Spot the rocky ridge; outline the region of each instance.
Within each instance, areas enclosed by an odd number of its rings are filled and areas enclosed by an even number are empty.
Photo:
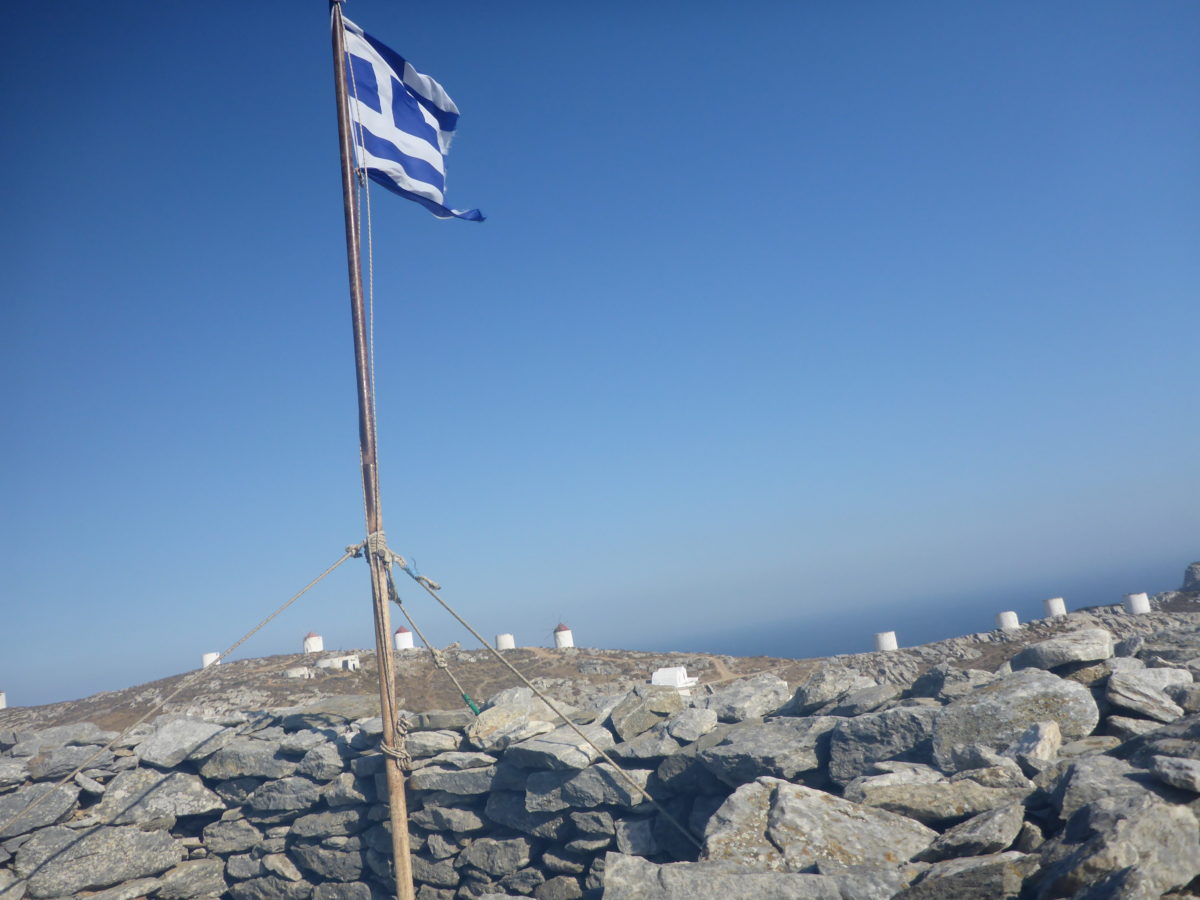
[[[745,898],[1086,900],[1200,896],[1200,604],[1200,595],[1159,598],[1177,611],[1134,617],[1113,609],[1089,610],[1024,628],[901,651],[806,661],[791,681],[785,668],[717,682],[688,695],[644,684],[576,697],[568,715],[617,763],[619,773],[523,688],[505,688],[492,695],[479,718],[462,709],[410,712],[410,833],[419,899],[533,896],[536,900]],[[18,728],[0,717],[0,900],[31,898],[301,900],[386,897],[391,865],[377,716],[363,715],[362,699],[328,697],[285,709],[176,711],[123,735],[67,785],[55,785],[117,735],[89,722]],[[647,803],[626,779],[648,791],[658,804]]]

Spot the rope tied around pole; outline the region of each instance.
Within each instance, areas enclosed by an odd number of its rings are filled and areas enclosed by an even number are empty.
[[[399,715],[396,720],[395,727],[394,744],[381,740],[380,749],[383,754],[397,761],[400,766],[407,771],[411,770],[412,758],[407,748],[407,738],[410,728],[410,723],[405,716]]]

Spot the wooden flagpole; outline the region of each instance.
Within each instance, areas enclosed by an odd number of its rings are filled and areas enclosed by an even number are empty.
[[[333,49],[350,292],[357,382],[360,452],[368,540],[364,551],[370,567],[384,747],[391,747],[396,738],[395,666],[391,643],[391,629],[383,525],[379,495],[373,386],[369,369],[360,255],[360,245],[345,67],[344,32],[340,0],[331,0]],[[388,791],[396,900],[414,900],[404,775],[396,758],[385,753],[384,760]]]

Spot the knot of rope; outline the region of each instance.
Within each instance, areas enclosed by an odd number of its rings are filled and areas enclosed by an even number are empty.
[[[357,558],[361,557],[365,542],[356,544],[348,545],[345,548],[345,552],[352,558]]]
[[[407,568],[407,561],[399,554],[394,552],[388,547],[385,532],[381,530],[368,535],[365,546],[370,554],[379,559],[389,566],[394,564],[402,568]]]
[[[442,589],[440,584],[423,575],[419,575],[409,571],[410,576],[416,581],[432,591],[439,591]]]
[[[435,647],[430,648],[433,661],[436,667],[449,670],[449,665],[442,650]]]
[[[407,736],[411,725],[405,716],[397,716],[395,726],[394,745],[381,741],[380,748],[383,754],[397,761],[401,768],[408,770],[411,766],[412,758],[407,748]]]

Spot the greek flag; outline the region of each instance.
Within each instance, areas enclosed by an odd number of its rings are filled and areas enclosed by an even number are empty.
[[[343,19],[344,24],[349,111],[358,165],[375,182],[428,208],[437,218],[458,218],[483,222],[484,216],[477,210],[454,210],[445,206],[445,158],[459,117],[457,106],[436,81],[416,71],[411,64],[350,21]]]

